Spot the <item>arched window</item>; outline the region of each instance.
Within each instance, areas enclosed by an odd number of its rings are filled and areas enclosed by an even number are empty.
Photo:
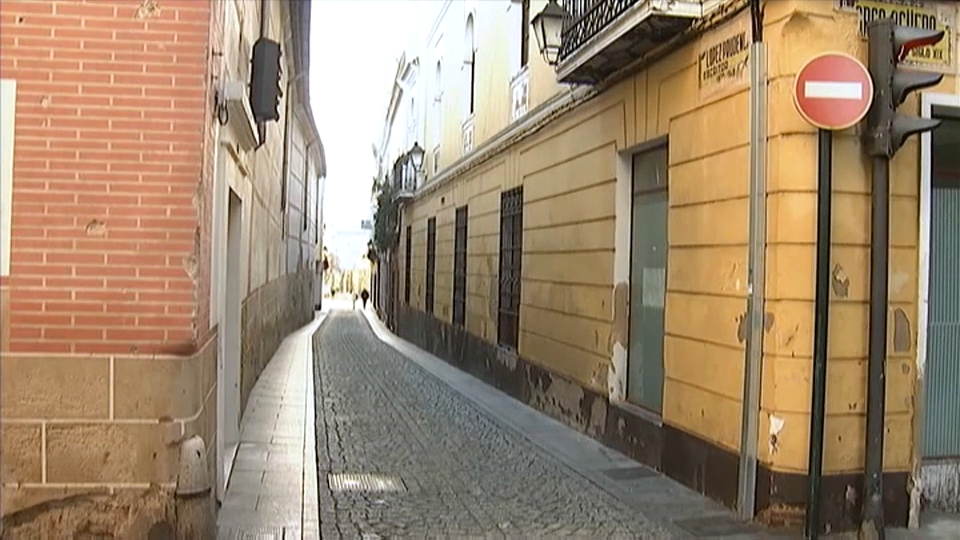
[[[467,17],[465,35],[464,66],[467,80],[466,87],[468,106],[467,113],[469,115],[474,114],[476,97],[475,99],[476,52],[476,48],[474,28],[474,18],[472,13]]]

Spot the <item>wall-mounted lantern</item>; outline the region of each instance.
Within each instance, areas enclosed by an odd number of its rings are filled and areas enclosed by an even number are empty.
[[[561,44],[563,20],[567,16],[567,12],[558,4],[557,0],[549,0],[545,8],[534,17],[531,22],[541,55],[549,65],[554,66],[558,65]]]
[[[408,153],[415,171],[420,172],[422,168],[425,151],[419,145],[416,141],[414,145]]]

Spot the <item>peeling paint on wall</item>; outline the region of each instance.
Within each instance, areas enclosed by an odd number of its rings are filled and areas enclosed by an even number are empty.
[[[518,360],[518,356],[516,352],[504,347],[499,347],[497,353],[497,360],[502,364],[512,371],[516,370]]]
[[[769,420],[769,451],[771,456],[776,454],[779,449],[779,436],[785,424],[785,420],[782,418],[775,415],[771,414]]]
[[[597,404],[593,402],[587,403],[583,387],[546,373],[530,382],[530,399],[532,405],[564,423],[580,431],[589,433],[593,435],[599,434],[605,422],[606,410],[602,411],[602,423],[600,418],[601,413],[597,413],[597,418],[593,419]],[[603,407],[603,400],[594,400],[600,402],[599,406]]]
[[[849,294],[850,281],[843,268],[840,264],[836,264],[831,275],[831,284],[834,295],[838,298],[847,298]]]
[[[911,348],[911,335],[910,322],[906,314],[903,309],[898,308],[894,310],[894,322],[893,343],[895,352],[908,352]]]
[[[614,291],[614,318],[612,332],[612,337],[614,342],[625,347],[629,345],[629,301],[630,291],[628,282],[621,282],[616,284]]]

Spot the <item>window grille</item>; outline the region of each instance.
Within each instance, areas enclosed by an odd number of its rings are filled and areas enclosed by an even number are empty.
[[[428,219],[427,226],[426,268],[425,277],[425,295],[424,300],[425,304],[424,308],[427,313],[434,313],[435,283],[436,249],[436,218],[432,217]]]
[[[454,272],[453,297],[453,310],[452,321],[454,325],[465,327],[466,298],[467,256],[467,234],[468,212],[467,205],[456,209],[455,220]]]
[[[405,236],[406,236],[405,255],[404,266],[405,264],[404,279],[404,300],[406,305],[410,305],[411,287],[411,271],[412,249],[412,230],[411,226],[407,226]]]
[[[518,347],[520,298],[521,294],[521,278],[523,202],[523,186],[501,193],[500,258],[498,325],[498,343],[516,350]]]

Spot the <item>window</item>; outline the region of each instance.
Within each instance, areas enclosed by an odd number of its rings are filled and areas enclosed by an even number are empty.
[[[663,355],[666,274],[668,259],[668,150],[665,143],[634,156],[632,168],[631,269],[628,366],[627,371],[627,400],[650,410],[661,413],[664,374]]]
[[[428,218],[427,227],[426,268],[425,277],[425,301],[424,310],[428,313],[434,313],[435,281],[436,251],[436,217]]]
[[[523,190],[522,186],[510,190],[501,194],[500,258],[498,328],[498,343],[514,349],[518,349],[522,246]]]
[[[1,79],[0,84],[0,276],[7,276],[10,272],[11,248],[12,207],[13,179],[14,147],[15,132],[16,79]]]
[[[467,264],[467,234],[468,212],[467,205],[456,209],[455,220],[454,272],[453,295],[453,310],[452,321],[454,325],[465,326],[466,290]]]
[[[468,106],[467,114],[472,115],[475,110],[475,78],[476,73],[475,69],[476,61],[476,46],[474,32],[474,18],[471,13],[467,19],[465,37],[465,54],[464,61],[467,78]]]
[[[527,66],[529,58],[529,50],[530,6],[530,0],[521,0],[521,32],[520,55],[520,68]]]
[[[510,0],[507,8],[509,31],[509,47],[511,52],[509,69],[511,76],[515,76],[528,65],[529,59],[530,17],[530,0]]]
[[[404,276],[404,300],[406,305],[410,305],[411,289],[411,276],[412,244],[412,227],[407,225],[405,235],[406,239],[405,252],[405,258],[404,263],[405,267]]]

